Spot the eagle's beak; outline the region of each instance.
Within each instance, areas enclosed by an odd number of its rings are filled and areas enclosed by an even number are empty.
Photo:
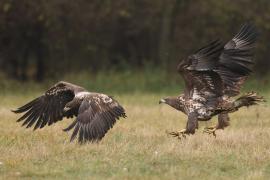
[[[167,102],[163,99],[162,98],[159,102],[159,104]]]

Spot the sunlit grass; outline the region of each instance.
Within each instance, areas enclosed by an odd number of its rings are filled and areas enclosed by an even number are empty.
[[[267,104],[243,109],[231,115],[231,126],[224,131],[217,132],[217,139],[202,133],[202,128],[216,123],[216,118],[210,122],[200,122],[200,128],[194,136],[188,137],[182,141],[169,137],[165,134],[165,130],[181,130],[185,125],[186,117],[180,113],[165,105],[158,105],[158,100],[167,93],[157,94],[147,93],[113,94],[126,109],[128,118],[120,120],[99,144],[87,144],[82,146],[76,143],[69,143],[70,134],[62,131],[72,120],[65,120],[49,127],[34,132],[30,129],[21,128],[19,123],[15,122],[18,116],[10,112],[10,110],[28,101],[40,93],[38,89],[32,93],[10,95],[12,94],[1,95],[0,110],[1,119],[0,124],[0,179],[14,178],[39,179],[43,178],[56,179],[76,178],[87,179],[270,179],[270,109]],[[269,93],[262,93],[268,97]]]

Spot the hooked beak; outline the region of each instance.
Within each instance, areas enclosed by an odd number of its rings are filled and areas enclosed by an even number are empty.
[[[159,104],[167,102],[163,99],[162,98],[159,102]]]

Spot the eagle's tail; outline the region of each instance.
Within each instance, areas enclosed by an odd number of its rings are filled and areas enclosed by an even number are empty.
[[[264,96],[258,96],[256,92],[249,92],[235,100],[234,103],[234,108],[238,109],[239,108],[243,107],[244,106],[248,107],[253,105],[257,105],[259,102],[263,102],[267,101],[262,97]]]

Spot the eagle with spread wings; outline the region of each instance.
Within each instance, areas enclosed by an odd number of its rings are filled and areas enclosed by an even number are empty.
[[[180,131],[174,132],[170,132],[169,134],[179,138],[183,137],[187,134],[194,134],[196,129],[198,128],[198,121],[209,121],[213,116],[218,115],[218,122],[216,126],[210,127],[205,127],[204,132],[215,135],[216,137],[215,131],[218,129],[223,129],[229,125],[229,118],[228,114],[237,111],[240,107],[254,105],[264,101],[263,97],[257,95],[257,93],[253,92],[248,93],[234,100],[232,97],[239,95],[241,87],[252,71],[253,61],[252,63],[253,51],[258,34],[254,26],[250,24],[244,24],[236,35],[228,42],[224,44],[218,40],[212,42],[180,62],[177,68],[178,71],[182,76],[185,82],[185,88],[184,93],[176,97],[167,97],[160,100],[159,103],[165,103],[187,115],[188,117],[186,128]]]
[[[126,116],[124,108],[112,97],[104,94],[99,93],[89,92],[82,87],[67,82],[61,81],[53,86],[42,95],[13,111],[16,113],[25,113],[17,121],[23,121],[22,126],[26,126],[28,128],[34,126],[34,130],[41,128],[47,125],[51,125],[65,118],[71,118],[76,116],[76,119],[63,131],[68,131],[74,128],[70,141],[72,141],[78,136],[79,143],[92,142],[98,141],[102,139],[108,131],[115,124],[116,120],[121,117],[125,118]]]

